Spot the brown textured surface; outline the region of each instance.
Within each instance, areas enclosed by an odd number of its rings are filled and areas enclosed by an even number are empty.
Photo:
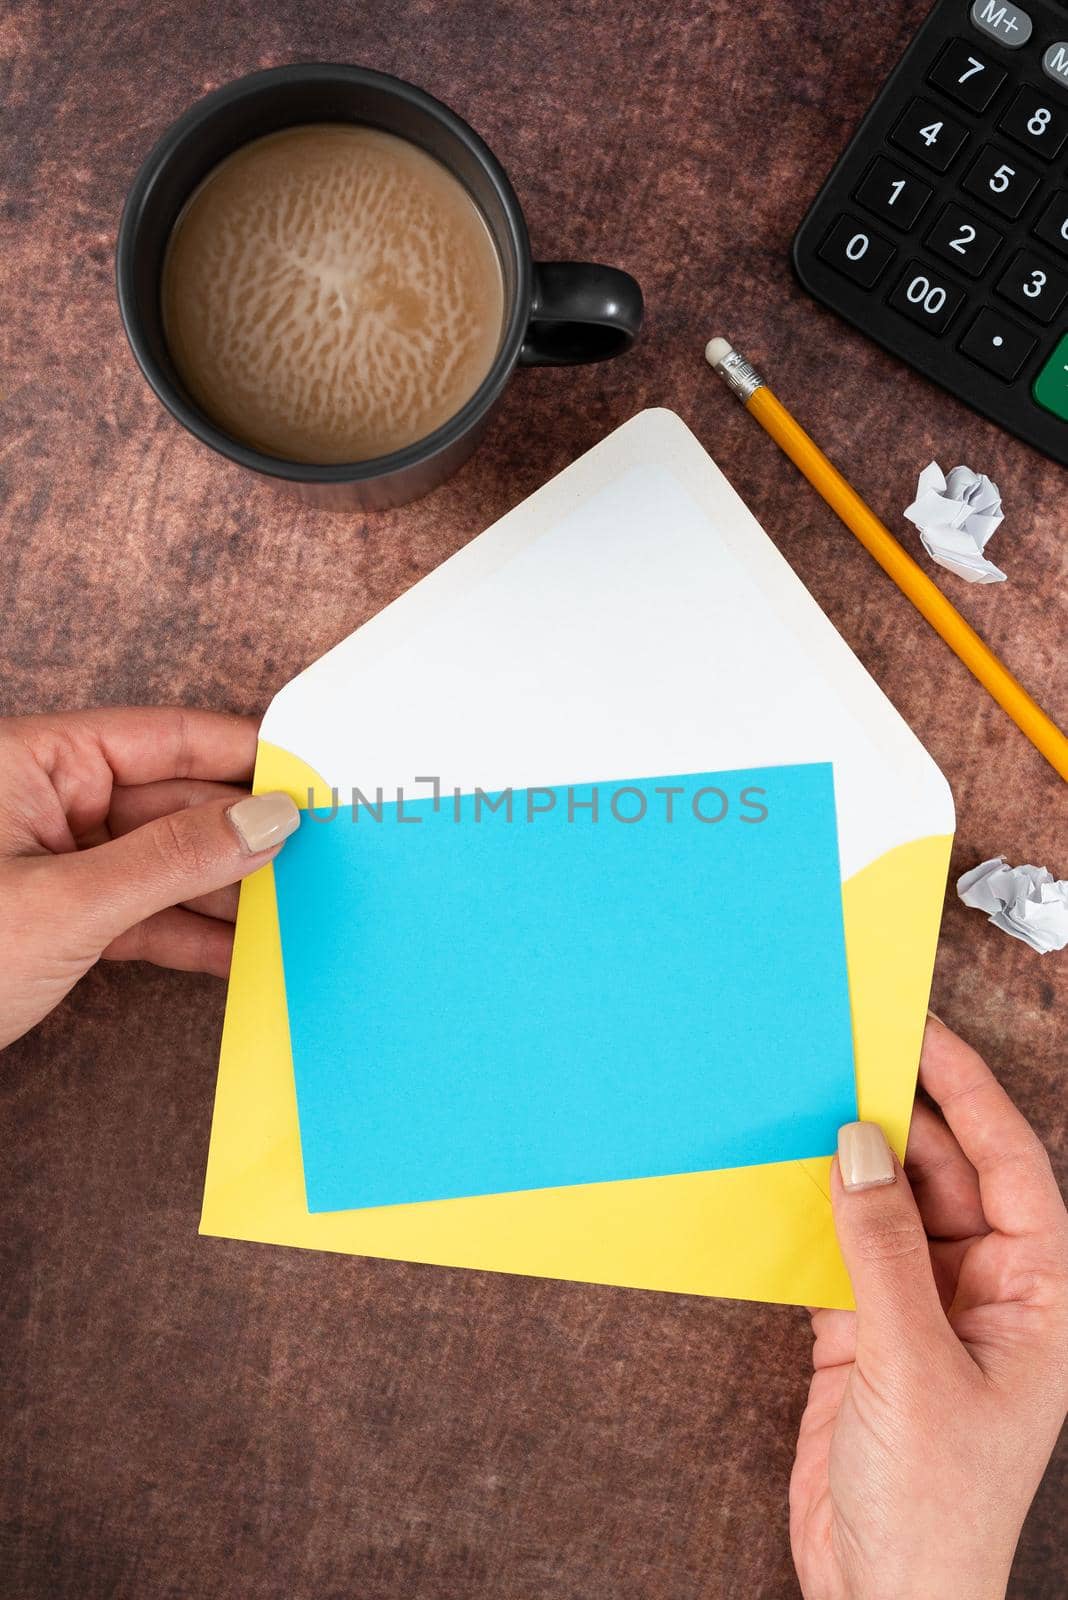
[[[1056,657],[1064,639],[1064,474],[917,379],[809,303],[789,280],[785,250],[806,201],[926,9],[925,1],[870,8],[857,35],[857,7],[693,0],[556,3],[176,0],[67,2],[0,9],[0,285],[3,711],[171,699],[259,712],[279,685],[622,420],[649,403],[671,405],[695,428],[853,647],[945,768],[960,811],[956,871],[998,852],[1065,871],[1063,799],[1056,779],[706,372],[700,348],[722,330],[778,374],[780,392],[882,511],[895,517],[929,458],[981,464],[1003,485],[1010,512],[995,552],[1012,582],[952,595],[1021,676],[1065,715]],[[786,1537],[785,1484],[807,1380],[808,1332],[800,1312],[319,1256],[196,1237],[223,993],[212,982],[131,968],[101,970],[3,1062],[3,1273],[0,1588],[7,1597],[240,1597],[249,1600],[666,1600],[795,1595]],[[513,174],[539,254],[616,259],[642,279],[650,312],[641,348],[614,366],[520,374],[482,449],[453,482],[421,504],[377,518],[337,518],[293,507],[222,467],[159,411],[126,351],[113,300],[111,256],[123,191],[151,140],[200,91],[259,66],[300,58],[355,60],[407,75],[452,103],[489,139]],[[1040,959],[949,899],[935,982],[934,1007],[984,1049],[1050,1144],[1064,1156],[1063,957]],[[1040,1493],[1021,1545],[1012,1594],[1054,1600],[1068,1588],[1063,1450]]]

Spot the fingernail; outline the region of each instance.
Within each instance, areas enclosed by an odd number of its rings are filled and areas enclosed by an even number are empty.
[[[858,1121],[841,1127],[838,1137],[838,1158],[843,1185],[846,1190],[854,1192],[891,1184],[896,1180],[892,1153],[881,1127],[875,1123]]]
[[[288,794],[274,792],[243,799],[229,808],[227,815],[246,851],[251,854],[261,853],[279,844],[293,833],[299,826],[300,812]]]
[[[928,1008],[927,1015],[943,1026],[947,1026],[944,1022],[942,1018],[937,1015],[934,1011]]]

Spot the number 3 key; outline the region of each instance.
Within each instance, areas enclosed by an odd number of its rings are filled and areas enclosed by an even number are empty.
[[[1024,250],[1015,257],[997,284],[997,293],[1042,323],[1047,324],[1053,320],[1068,293],[1068,275],[1057,271],[1033,252]]]

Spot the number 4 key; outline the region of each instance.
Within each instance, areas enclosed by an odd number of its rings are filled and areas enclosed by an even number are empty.
[[[962,125],[951,119],[929,101],[918,99],[912,101],[889,135],[893,143],[924,164],[940,173],[947,170],[965,143],[967,131]]]

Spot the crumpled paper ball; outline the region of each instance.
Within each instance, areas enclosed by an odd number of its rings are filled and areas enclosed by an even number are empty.
[[[1012,868],[1002,856],[982,863],[957,879],[957,892],[965,905],[984,911],[993,924],[1042,954],[1063,949],[1068,943],[1068,881],[1054,879],[1048,869],[1028,864]]]
[[[1006,574],[984,557],[985,546],[1004,518],[998,487],[987,476],[962,465],[953,468],[947,477],[935,461],[920,473],[915,500],[904,510],[904,516],[918,527],[924,546],[931,558],[951,572],[973,583],[1005,582]]]

